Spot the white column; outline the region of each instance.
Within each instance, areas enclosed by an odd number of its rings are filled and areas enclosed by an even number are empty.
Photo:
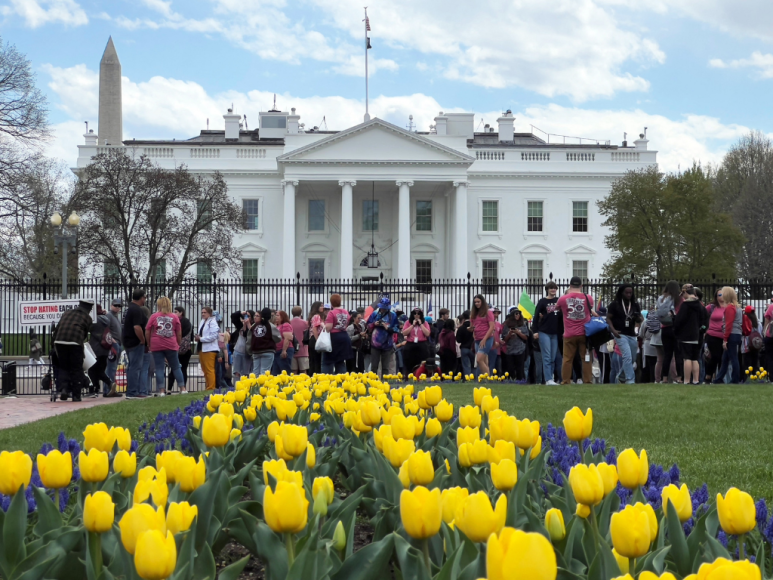
[[[400,279],[409,279],[411,275],[410,246],[411,229],[410,214],[410,189],[413,185],[413,181],[397,181],[396,184],[399,188],[398,230],[397,271],[397,277]]]
[[[460,279],[465,279],[468,272],[468,264],[467,260],[468,252],[467,237],[468,229],[467,219],[468,215],[467,194],[468,181],[456,181],[452,183],[456,189],[454,214],[455,212],[455,223],[454,234],[455,238],[454,251],[455,256],[454,261],[454,277]]]
[[[283,248],[282,271],[282,277],[286,279],[294,279],[296,275],[295,261],[296,257],[295,252],[295,245],[296,237],[295,226],[296,222],[295,199],[295,189],[299,182],[296,180],[282,180],[282,184],[284,188],[283,234]]]
[[[352,188],[356,185],[356,181],[345,181],[343,180],[338,182],[342,189],[341,239],[340,261],[341,265],[340,267],[341,271],[340,278],[349,280],[353,278],[353,203]]]

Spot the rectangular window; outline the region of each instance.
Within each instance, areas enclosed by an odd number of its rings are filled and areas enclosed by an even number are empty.
[[[498,232],[498,201],[482,201],[482,231],[487,232]]]
[[[543,272],[543,260],[527,260],[527,276],[529,280],[536,281],[541,281],[544,279]]]
[[[432,231],[432,201],[416,201],[416,231]]]
[[[577,276],[584,280],[586,280],[588,276],[588,261],[584,260],[574,260],[572,268],[573,276]]]
[[[378,231],[379,227],[379,200],[363,200],[363,231]]]
[[[262,115],[260,119],[261,128],[286,128],[286,117],[279,115]]]
[[[325,259],[308,259],[309,267],[309,281],[314,282],[319,281],[320,284],[310,284],[310,292],[315,293],[319,293],[324,291],[323,285],[321,283],[324,279],[325,275]]]
[[[416,259],[416,280],[417,284],[430,284],[432,280],[432,259]]]
[[[325,200],[309,200],[308,231],[324,231],[325,227]]]
[[[253,282],[257,281],[258,277],[258,259],[242,259],[242,277],[243,281]]]
[[[244,230],[259,230],[259,200],[245,200],[243,202],[244,226]]]
[[[105,280],[116,281],[120,279],[120,272],[118,267],[114,263],[105,262],[103,265],[103,275]]]
[[[166,259],[161,259],[156,265],[155,282],[160,283],[164,282],[166,279]]]
[[[527,215],[528,213],[527,222],[527,228],[529,232],[543,232],[543,201],[529,201],[528,204]]]
[[[580,202],[573,202],[573,232],[588,232],[588,202],[582,201]]]
[[[211,203],[207,200],[200,200],[197,205],[198,211],[198,218],[200,226],[203,229],[209,231],[213,227],[211,222],[213,218],[211,207]]]
[[[482,260],[482,283],[483,287],[482,291],[485,293],[494,293],[497,291],[498,277],[498,260]]]
[[[212,272],[211,265],[208,261],[204,260],[197,261],[197,281],[200,283],[210,283],[212,280]]]

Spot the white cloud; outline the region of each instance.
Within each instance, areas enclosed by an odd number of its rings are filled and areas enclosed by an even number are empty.
[[[640,110],[591,110],[552,104],[526,107],[514,112],[517,132],[529,132],[531,124],[549,133],[587,137],[619,143],[626,130],[630,142],[647,126],[651,149],[659,150],[658,161],[664,170],[676,170],[678,166],[687,167],[695,160],[706,164],[720,161],[729,144],[750,130],[746,126],[723,123],[720,119],[699,115],[685,115],[677,120]],[[156,76],[139,83],[123,77],[124,138],[155,139],[186,139],[198,134],[209,118],[211,128],[222,128],[222,114],[233,103],[238,113],[247,115],[250,126],[256,127],[258,112],[271,108],[274,93],[266,91],[237,92],[232,90],[210,96],[198,83]],[[74,119],[56,126],[56,138],[48,153],[62,157],[72,164],[77,155],[76,145],[82,142],[83,120],[97,120],[97,73],[82,65],[64,69],[48,65],[43,69],[51,76],[50,87],[59,97],[61,109]],[[360,100],[336,96],[297,97],[286,93],[277,95],[277,106],[285,111],[295,106],[307,128],[321,124],[323,116],[330,130],[343,129],[362,122],[365,104]],[[370,114],[404,127],[411,113],[419,130],[426,131],[439,111],[460,112],[464,109],[444,106],[432,96],[419,93],[401,96],[377,96],[370,101]],[[500,111],[476,113],[476,127],[481,119],[494,125]]]
[[[60,22],[69,26],[80,26],[88,23],[88,17],[78,3],[73,0],[10,0],[10,5],[0,6],[0,12],[5,16],[16,15],[22,17],[29,28],[36,28],[51,23]]]
[[[732,69],[747,68],[754,69],[757,76],[764,79],[773,78],[773,54],[763,54],[759,51],[755,51],[750,58],[740,59],[725,61],[721,59],[711,59],[709,62],[710,66],[716,68],[734,68]]]

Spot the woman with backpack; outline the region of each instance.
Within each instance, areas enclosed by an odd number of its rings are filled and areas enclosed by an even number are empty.
[[[679,311],[674,318],[673,326],[675,335],[679,342],[681,348],[684,367],[684,384],[699,385],[700,367],[699,361],[700,353],[700,328],[705,325],[707,315],[705,309],[696,296],[692,285],[683,288],[683,300]]]
[[[664,354],[661,372],[663,381],[668,384],[672,361],[676,360],[676,373],[675,383],[681,383],[682,370],[680,367],[681,355],[678,351],[678,343],[674,332],[673,321],[682,303],[682,294],[681,289],[677,281],[671,280],[665,286],[662,293],[657,302],[657,313],[661,326],[661,336]]]
[[[100,304],[97,304],[97,320],[92,324],[89,344],[96,357],[96,363],[88,369],[88,374],[91,384],[88,397],[97,398],[100,390],[100,381],[104,383],[103,392],[103,397],[121,397],[116,391],[116,384],[110,379],[106,373],[108,358],[112,348],[111,321]]]
[[[759,367],[759,355],[762,345],[762,326],[757,317],[756,312],[753,306],[747,305],[744,310],[742,330],[742,339],[741,350],[744,369],[751,369],[750,374],[757,371]]]
[[[192,334],[193,328],[191,321],[185,315],[185,308],[179,305],[173,309],[180,321],[181,327],[181,342],[178,351],[178,357],[184,382],[184,386],[179,390],[180,394],[187,394],[188,368],[190,360],[193,354],[192,344],[193,340]],[[171,372],[168,377],[167,388],[167,394],[172,394],[175,381],[174,375]]]
[[[439,351],[441,370],[442,374],[454,373],[457,365],[457,351],[455,329],[456,325],[453,319],[449,318],[443,321],[443,328],[440,332],[438,339]]]
[[[234,331],[231,337],[233,344],[233,359],[232,372],[234,380],[238,381],[243,377],[249,377],[252,367],[250,325],[255,312],[249,311],[242,311],[231,314],[231,318],[234,325]]]
[[[736,291],[727,285],[721,291],[720,303],[725,305],[724,315],[723,348],[721,367],[712,384],[722,384],[730,366],[732,365],[731,384],[740,384],[740,369],[739,352],[742,340],[743,311],[738,302]]]

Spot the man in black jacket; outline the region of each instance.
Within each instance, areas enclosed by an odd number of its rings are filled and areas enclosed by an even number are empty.
[[[474,372],[475,355],[474,350],[474,337],[470,327],[470,312],[468,310],[463,312],[460,318],[461,323],[456,332],[456,342],[460,344],[461,358],[463,373],[465,377]]]
[[[61,400],[66,400],[70,395],[73,402],[81,402],[81,389],[88,384],[83,368],[84,356],[84,344],[90,332],[93,322],[90,314],[94,306],[94,302],[90,300],[80,300],[78,307],[65,312],[56,328],[54,335],[54,347],[56,358],[58,386]]]

